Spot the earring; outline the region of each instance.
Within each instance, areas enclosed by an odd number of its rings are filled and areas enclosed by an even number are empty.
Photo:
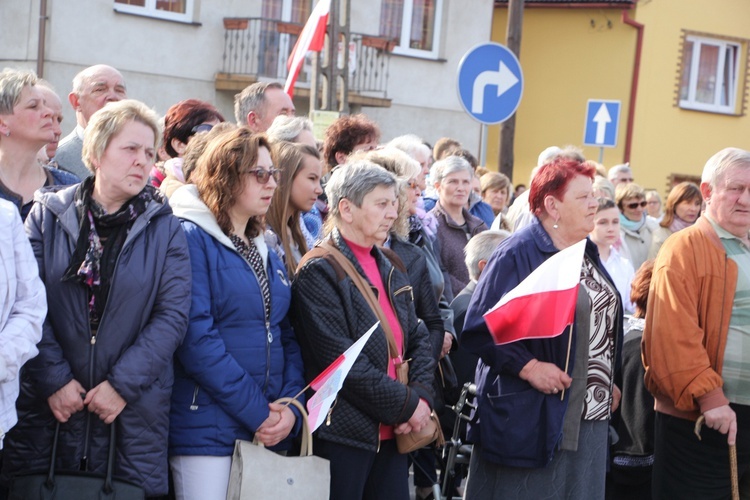
[[[10,137],[11,133],[9,130],[8,130],[5,135],[7,136],[5,137]]]
[[[557,221],[556,221],[553,226],[554,229],[558,229],[559,227],[557,223]]]

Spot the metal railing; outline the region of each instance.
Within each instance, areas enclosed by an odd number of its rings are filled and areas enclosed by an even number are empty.
[[[276,79],[285,79],[287,75],[287,59],[304,25],[265,18],[224,18],[224,49],[222,59],[222,72],[227,74],[246,75]],[[352,33],[347,51],[339,50],[340,58],[347,52],[349,59],[349,92],[386,98],[390,57],[394,42],[385,38],[357,33]],[[309,86],[313,72],[311,60],[306,60],[297,79],[297,85]]]

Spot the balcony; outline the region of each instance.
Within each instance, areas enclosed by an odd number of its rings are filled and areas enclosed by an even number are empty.
[[[287,76],[287,59],[304,25],[263,18],[224,18],[224,47],[221,73],[216,74],[214,87],[218,90],[240,91],[248,85],[261,80],[266,81],[274,80],[283,82]],[[390,107],[391,101],[387,96],[390,57],[394,42],[385,38],[356,33],[351,33],[348,50],[349,64],[349,103],[375,107]],[[295,97],[309,97],[313,67],[309,56],[301,69],[295,87]],[[343,51],[339,49],[339,58],[344,58]]]

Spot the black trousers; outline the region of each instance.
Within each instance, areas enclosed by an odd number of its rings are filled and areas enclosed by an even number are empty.
[[[692,499],[706,500],[731,498],[731,479],[727,436],[703,425],[700,441],[694,434],[695,422],[656,412],[655,425],[654,462],[652,480],[652,491],[654,500]],[[738,425],[737,440],[738,472],[741,483],[750,476],[750,406],[731,404],[732,409],[736,412]]]
[[[331,485],[330,500],[409,500],[407,456],[399,453],[393,439],[381,442],[380,450],[376,453],[320,439],[314,439],[314,454],[330,461]]]

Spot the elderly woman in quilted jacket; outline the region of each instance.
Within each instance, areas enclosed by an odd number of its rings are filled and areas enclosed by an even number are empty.
[[[379,304],[388,322],[399,350],[399,357],[391,360],[386,335],[381,326],[374,332],[351,369],[324,424],[315,433],[315,453],[331,461],[331,499],[409,499],[407,455],[398,454],[394,435],[421,429],[428,421],[432,406],[431,386],[435,365],[427,329],[416,318],[412,291],[407,272],[399,258],[389,250],[376,247],[385,240],[397,216],[397,183],[394,175],[364,159],[335,169],[326,188],[330,207],[326,241],[338,249],[377,293]],[[329,256],[311,257],[309,253],[303,260],[292,288],[292,319],[302,350],[308,380],[312,380],[369,329],[378,319],[349,276]],[[405,385],[396,380],[396,363],[402,359],[409,359],[409,384]]]
[[[46,288],[49,307],[38,356],[24,366],[17,406],[19,422],[6,438],[3,465],[3,476],[48,470],[54,431],[59,424],[56,470],[105,473],[110,436],[108,423],[116,426],[114,476],[141,486],[147,496],[166,495],[168,471],[166,442],[169,423],[169,405],[173,379],[173,354],[183,339],[189,321],[185,303],[190,301],[191,282],[189,258],[184,234],[164,197],[146,182],[155,157],[158,135],[158,120],[154,112],[138,101],[125,100],[109,104],[93,115],[87,126],[82,158],[94,175],[81,183],[55,191],[39,191],[25,225]]]

